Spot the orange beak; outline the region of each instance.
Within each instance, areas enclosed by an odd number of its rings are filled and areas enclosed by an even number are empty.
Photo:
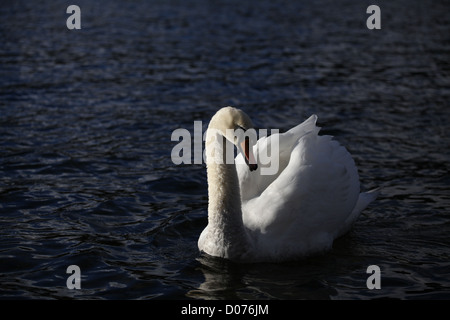
[[[241,144],[242,149],[244,152],[245,160],[247,164],[249,167],[250,171],[253,171],[257,169],[257,164],[252,151],[250,148],[250,142],[248,137],[246,137],[244,141]]]

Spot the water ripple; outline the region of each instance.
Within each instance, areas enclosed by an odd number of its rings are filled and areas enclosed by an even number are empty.
[[[226,299],[448,299],[450,294],[449,267],[450,228],[448,102],[450,96],[449,29],[448,5],[437,1],[425,5],[419,1],[382,2],[383,29],[372,33],[365,28],[365,7],[348,0],[339,5],[327,0],[313,2],[233,1],[221,3],[172,1],[92,2],[78,1],[83,13],[82,30],[70,32],[64,26],[64,10],[57,1],[41,1],[39,7],[20,0],[0,7],[2,45],[0,52],[0,298],[75,299],[139,299],[162,298]],[[363,189],[382,187],[380,198],[363,213],[350,233],[335,243],[331,253],[297,262],[243,266],[199,254],[196,241],[207,222],[207,185],[204,165],[175,166],[170,160],[172,130],[183,127],[192,132],[194,120],[203,120],[203,127],[218,107],[232,105],[244,108],[261,128],[286,130],[316,112],[323,133],[333,135],[351,151],[359,168]],[[382,290],[366,289],[366,267],[375,263],[382,269]],[[80,266],[82,273],[82,290],[68,290],[66,268],[73,263]]]

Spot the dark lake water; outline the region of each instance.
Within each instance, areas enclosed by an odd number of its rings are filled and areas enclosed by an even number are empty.
[[[71,298],[94,299],[367,299],[379,298],[416,299],[450,299],[450,102],[450,5],[448,1],[376,1],[381,9],[381,30],[369,30],[366,25],[368,1],[74,1],[81,9],[81,30],[68,30],[66,25],[68,1],[15,1],[0,6],[0,299],[46,299]],[[336,241],[331,252],[299,261],[281,263],[237,264],[199,254],[196,241],[207,222],[207,186],[205,165],[174,165],[169,155],[176,142],[170,141],[173,130],[181,127],[193,132],[195,120],[206,125],[216,110],[228,104],[245,109],[259,128],[286,130],[316,113],[324,134],[330,134],[347,147],[357,163],[363,190],[382,187],[380,196],[363,213],[349,234]],[[66,288],[66,268],[77,264],[81,271],[81,290]],[[381,267],[381,289],[369,290],[366,285],[368,265]]]

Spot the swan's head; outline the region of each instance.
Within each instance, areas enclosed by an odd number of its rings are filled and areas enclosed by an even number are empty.
[[[235,145],[244,156],[246,162],[249,167],[250,171],[257,170],[257,165],[251,148],[256,142],[256,133],[252,122],[246,113],[239,109],[232,107],[224,107],[219,110],[212,118],[208,127],[208,131],[212,129],[217,132],[217,131],[229,141]]]

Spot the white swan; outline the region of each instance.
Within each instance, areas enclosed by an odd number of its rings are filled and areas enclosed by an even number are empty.
[[[206,154],[209,204],[208,205],[208,224],[199,237],[198,246],[200,250],[210,255],[243,262],[279,261],[295,259],[330,249],[334,240],[348,231],[362,210],[377,197],[377,192],[360,193],[359,176],[354,162],[347,150],[329,136],[318,136],[319,128],[315,126],[318,117],[314,115],[301,124],[284,133],[261,138],[253,147],[254,155],[262,154],[270,145],[278,140],[279,146],[279,171],[273,175],[261,175],[261,163],[252,164],[253,157],[249,143],[239,129],[247,130],[254,127],[250,119],[242,110],[230,107],[220,109],[212,118],[206,134]],[[227,164],[225,160],[228,147],[225,139],[233,143],[239,150],[235,163]],[[230,134],[234,129],[238,133],[234,136]],[[243,164],[243,153],[247,164]]]

